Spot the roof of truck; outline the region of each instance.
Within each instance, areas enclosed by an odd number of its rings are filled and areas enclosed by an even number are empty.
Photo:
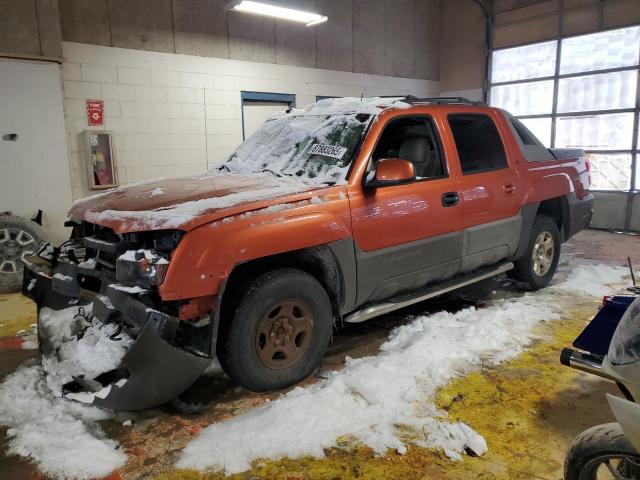
[[[407,109],[414,106],[433,105],[460,105],[487,106],[482,102],[472,101],[462,97],[430,97],[422,98],[409,95],[404,96],[366,97],[342,97],[323,99],[311,104],[304,108],[300,109],[293,108],[289,109],[285,112],[279,112],[270,117],[270,119],[276,118],[286,115],[328,115],[351,114],[371,114],[376,115],[385,109],[392,108]]]

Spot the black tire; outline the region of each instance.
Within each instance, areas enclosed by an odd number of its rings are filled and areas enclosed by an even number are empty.
[[[0,292],[7,292],[19,290],[22,286],[23,266],[19,259],[25,253],[35,253],[45,239],[45,235],[41,227],[33,221],[20,217],[8,215],[0,215]],[[21,244],[28,240],[31,240],[26,244]]]
[[[525,251],[521,257],[514,264],[514,268],[510,276],[524,283],[527,289],[532,290],[537,290],[548,285],[556,271],[559,259],[561,246],[559,229],[556,223],[550,218],[546,216],[541,215],[536,218],[532,227],[530,238]],[[536,264],[534,260],[534,255],[538,250],[537,242],[539,241],[540,236],[545,234],[549,235],[553,243],[553,251],[549,259],[548,270],[542,272],[536,265],[540,266],[540,261]]]
[[[604,468],[606,461],[628,459],[635,463],[640,462],[640,455],[627,440],[620,426],[616,423],[609,423],[593,427],[583,432],[574,438],[565,459],[564,472],[564,480],[597,480],[598,467]],[[636,468],[628,478],[638,478],[637,467],[630,468]]]
[[[266,273],[247,284],[225,335],[221,363],[227,374],[239,385],[253,392],[267,392],[288,387],[306,378],[319,366],[330,340],[333,328],[331,303],[323,286],[311,274],[295,269],[279,269]],[[271,334],[264,333],[266,328]]]

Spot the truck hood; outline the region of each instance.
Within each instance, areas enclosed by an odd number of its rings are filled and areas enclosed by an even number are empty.
[[[310,195],[296,195],[320,188],[291,178],[278,178],[270,174],[260,174],[242,175],[230,173],[209,173],[204,175],[161,179],[124,186],[77,201],[69,212],[69,217],[77,221],[85,221],[111,228],[117,233],[139,231],[172,229],[189,230],[220,218],[271,205],[304,199]]]

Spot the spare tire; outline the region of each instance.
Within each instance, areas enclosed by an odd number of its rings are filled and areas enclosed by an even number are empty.
[[[24,266],[20,259],[25,256],[36,253],[39,247],[45,239],[45,235],[41,227],[33,221],[20,217],[8,215],[0,215],[0,292],[6,292],[19,290],[22,284],[23,270]]]

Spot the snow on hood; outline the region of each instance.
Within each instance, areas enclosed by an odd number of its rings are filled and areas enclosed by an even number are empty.
[[[179,229],[188,229],[189,224],[199,217],[215,213],[219,210],[239,205],[301,193],[316,187],[297,179],[279,178],[269,173],[245,175],[231,173],[211,172],[203,175],[160,179],[123,186],[109,191],[76,201],[69,213],[69,217],[109,227],[118,232],[142,230]]]

